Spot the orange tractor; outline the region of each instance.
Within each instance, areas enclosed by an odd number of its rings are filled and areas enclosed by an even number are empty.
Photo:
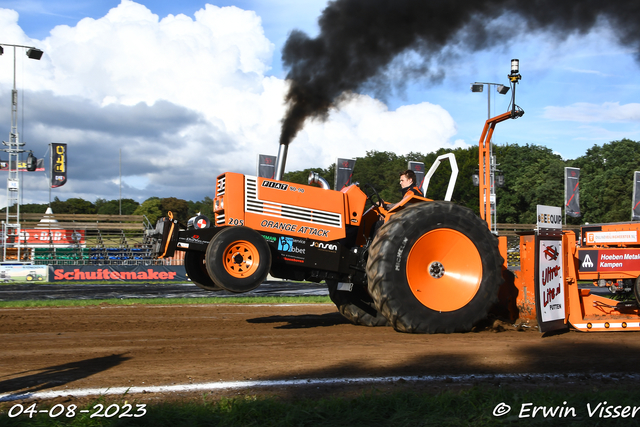
[[[275,278],[326,283],[332,300],[342,314],[353,323],[372,326],[389,324],[399,331],[425,333],[468,331],[488,313],[497,300],[502,280],[503,257],[499,251],[497,239],[482,220],[472,210],[447,201],[437,201],[413,195],[388,209],[374,187],[354,184],[339,191],[331,190],[324,180],[312,175],[308,186],[281,181],[288,147],[280,145],[275,180],[227,172],[217,177],[213,221],[189,221],[204,226],[181,230],[171,215],[159,220],[151,236],[156,257],[171,257],[177,249],[185,252],[185,269],[193,283],[209,291],[225,290],[238,293],[254,290],[271,274]],[[487,122],[481,143],[486,149],[496,124],[506,119],[519,117],[524,113],[513,104],[513,110]],[[510,78],[514,88],[520,76],[512,72]],[[481,150],[480,163],[486,162],[485,150]],[[484,175],[481,191],[487,188],[488,181]],[[368,199],[372,207],[365,210]]]
[[[320,183],[321,187],[288,183],[277,179],[269,179],[228,172],[217,177],[213,226],[207,221],[189,222],[205,224],[205,228],[189,228],[182,231],[171,215],[158,221],[153,236],[155,255],[169,258],[177,250],[185,251],[185,269],[191,280],[201,288],[212,291],[225,290],[238,293],[253,290],[263,282],[269,273],[275,278],[326,283],[332,300],[344,316],[355,324],[374,326],[391,324],[398,331],[425,333],[468,331],[487,314],[496,301],[502,280],[503,257],[499,252],[497,239],[482,220],[472,210],[447,201],[437,201],[413,195],[388,209],[374,188],[366,185],[364,192],[356,183],[338,191],[330,190],[322,179],[312,176],[312,183]],[[522,111],[502,116],[520,117]],[[372,206],[365,210],[367,199]]]
[[[537,231],[520,237],[521,269],[509,274],[506,265],[507,244],[504,236],[499,239],[490,232],[490,140],[496,125],[503,121],[522,116],[523,111],[515,105],[515,85],[521,77],[511,65],[512,110],[486,121],[480,141],[480,218],[469,209],[446,201],[438,201],[411,195],[389,209],[372,186],[354,184],[339,191],[330,190],[327,182],[312,173],[308,186],[281,181],[288,147],[280,146],[275,180],[229,172],[217,177],[213,224],[204,216],[191,219],[186,230],[181,230],[171,214],[159,220],[150,236],[156,257],[171,257],[177,249],[185,252],[185,270],[194,284],[209,291],[249,292],[259,286],[270,274],[276,278],[327,283],[330,297],[342,315],[355,324],[373,326],[389,324],[399,331],[421,333],[445,333],[468,331],[494,307],[507,308],[512,319],[537,317],[541,331],[565,328],[570,324],[580,330],[640,330],[640,226],[633,224],[613,224],[582,227],[582,245],[577,244],[574,232],[562,232],[558,212],[541,213]],[[634,289],[637,301],[621,302],[595,295],[577,285],[585,279],[614,290]],[[455,179],[451,179],[445,199],[449,200]]]
[[[497,239],[470,209],[445,201],[435,201],[417,196],[408,197],[388,211],[373,188],[368,196],[355,184],[338,191],[227,172],[217,178],[217,190],[214,202],[214,226],[209,228],[178,230],[178,222],[170,217],[160,219],[156,227],[155,251],[159,257],[172,256],[175,250],[185,250],[185,269],[192,281],[201,288],[213,291],[247,292],[259,286],[269,274],[277,278],[318,282],[325,281],[331,298],[345,317],[354,323],[372,326],[390,324],[399,331],[428,333],[466,331],[485,316],[498,297],[503,259],[498,250]],[[374,234],[377,221],[385,222]],[[373,206],[365,211],[367,198]]]

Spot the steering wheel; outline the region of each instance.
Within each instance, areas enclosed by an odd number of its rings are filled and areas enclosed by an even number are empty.
[[[384,203],[383,200],[377,191],[371,184],[367,183],[364,186],[364,187],[372,190],[372,194],[368,194],[367,191],[363,191],[372,205],[379,207],[384,207]],[[374,201],[374,195],[377,199],[377,201]]]

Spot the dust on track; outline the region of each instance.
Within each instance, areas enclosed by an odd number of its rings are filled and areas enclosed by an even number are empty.
[[[483,381],[492,384],[501,383],[490,374],[558,374],[549,382],[554,386],[575,384],[576,380],[588,382],[600,373],[640,373],[638,334],[631,332],[586,333],[572,332],[544,337],[539,332],[508,330],[499,333],[492,329],[462,334],[440,335],[414,335],[397,333],[390,327],[370,328],[354,326],[344,320],[332,304],[312,305],[259,305],[101,306],[62,308],[0,309],[2,351],[0,355],[0,394],[101,387],[141,387],[226,381],[402,376],[483,375]],[[301,393],[318,394],[319,388],[313,387]],[[346,390],[350,385],[325,387]],[[226,393],[234,396],[239,391],[233,390]],[[545,380],[532,379],[539,384]]]

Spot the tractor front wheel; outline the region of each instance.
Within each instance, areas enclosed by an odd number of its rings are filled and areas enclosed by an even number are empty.
[[[263,237],[254,230],[243,226],[228,227],[216,234],[209,244],[205,256],[207,271],[215,283],[227,291],[238,293],[247,292],[256,288],[266,279],[271,267],[271,253],[268,245]]]
[[[497,300],[498,290],[502,282],[501,271],[503,260],[499,253],[497,239],[491,233],[486,224],[469,209],[447,202],[438,202],[416,204],[391,217],[380,229],[371,246],[367,266],[369,289],[377,307],[397,331],[417,333],[445,333],[469,331],[476,323],[485,317],[492,306]]]
[[[215,284],[209,275],[205,263],[205,252],[188,251],[185,253],[184,264],[185,270],[189,278],[194,284],[202,289],[209,291],[218,291],[223,290],[221,287]]]

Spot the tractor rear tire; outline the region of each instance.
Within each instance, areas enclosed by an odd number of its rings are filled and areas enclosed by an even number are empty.
[[[266,279],[271,267],[271,251],[265,239],[253,229],[242,226],[228,227],[217,233],[208,245],[205,257],[207,270],[214,283],[228,291],[236,293],[248,292],[258,287]]]
[[[499,252],[497,239],[489,230],[486,224],[469,209],[449,202],[438,201],[416,204],[392,216],[379,230],[370,248],[367,269],[369,288],[377,309],[385,316],[397,331],[412,333],[448,333],[469,331],[479,321],[485,318],[498,297],[498,290],[503,281],[501,273],[503,260]]]
[[[356,325],[369,326],[389,326],[389,322],[375,307],[372,299],[365,289],[355,286],[351,292],[337,290],[338,282],[334,280],[325,280],[328,287],[330,298],[343,316],[352,323]]]
[[[209,291],[220,291],[224,289],[215,284],[208,274],[205,263],[205,252],[189,251],[185,252],[184,264],[185,270],[191,282],[200,288]]]

